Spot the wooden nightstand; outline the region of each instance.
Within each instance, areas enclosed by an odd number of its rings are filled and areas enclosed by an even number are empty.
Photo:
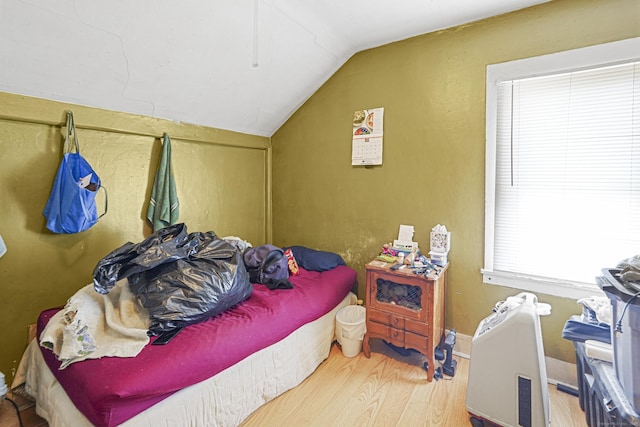
[[[428,277],[416,274],[410,269],[391,270],[391,264],[375,260],[366,264],[366,332],[363,342],[363,350],[366,357],[370,357],[370,339],[379,338],[398,347],[417,350],[427,358],[427,380],[432,381],[434,374],[434,350],[441,340],[444,332],[446,279],[448,264],[437,275]]]

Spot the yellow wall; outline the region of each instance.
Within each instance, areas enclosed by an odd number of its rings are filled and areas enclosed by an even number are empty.
[[[495,303],[519,291],[482,283],[484,223],[485,89],[485,69],[490,64],[640,36],[640,3],[636,0],[559,0],[510,14],[380,47],[357,54],[320,88],[273,137],[273,230],[277,245],[302,244],[340,253],[349,265],[359,270],[359,295],[364,296],[364,264],[377,255],[383,243],[391,241],[397,235],[399,223],[415,225],[415,240],[428,252],[428,233],[435,224],[445,224],[452,232],[448,289],[446,301],[446,326],[472,336],[480,320],[489,314]],[[383,166],[351,167],[351,125],[353,110],[385,107]],[[541,319],[547,356],[573,361],[573,345],[561,338],[561,329],[568,316],[581,311],[575,300],[540,295],[539,299],[554,306],[552,315]]]
[[[189,231],[214,231],[220,236],[237,235],[257,245],[270,241],[270,142],[267,138],[96,109],[0,93],[0,232],[8,248],[6,255],[0,259],[0,324],[4,326],[0,349],[0,368],[9,383],[27,341],[27,325],[34,322],[42,309],[61,305],[81,287],[91,282],[93,268],[101,258],[127,241],[138,242],[152,232],[145,218],[161,147],[159,138],[165,131],[171,136],[173,165],[180,205],[180,222],[185,222]],[[57,235],[48,231],[42,214],[61,158],[63,138],[61,132],[68,109],[73,110],[80,141],[81,152],[99,175],[109,192],[109,212],[92,228],[79,234]]]

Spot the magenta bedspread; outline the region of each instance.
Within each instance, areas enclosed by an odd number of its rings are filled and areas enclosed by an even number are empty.
[[[251,297],[233,308],[207,321],[184,328],[169,344],[162,346],[147,345],[136,358],[120,358],[110,357],[74,363],[62,371],[58,370],[60,363],[50,350],[41,348],[45,361],[77,408],[97,427],[110,427],[118,425],[181,389],[204,380],[233,365],[253,353],[281,340],[301,326],[317,319],[332,309],[351,291],[356,279],[356,271],[344,266],[339,266],[329,271],[317,272],[301,269],[300,276],[293,276],[289,279],[294,285],[293,289],[269,290],[265,285],[255,284]],[[38,320],[39,334],[58,308],[42,311]]]

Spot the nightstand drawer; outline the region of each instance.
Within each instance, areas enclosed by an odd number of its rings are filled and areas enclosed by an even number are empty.
[[[400,329],[404,329],[413,333],[425,336],[429,336],[430,326],[430,322],[420,322],[409,319],[405,319],[396,315],[382,312],[371,309],[367,309],[367,318],[371,321],[395,328]]]
[[[366,315],[368,319],[385,325],[390,325],[391,314],[387,312],[380,311],[367,307],[366,311]]]
[[[387,325],[400,329],[404,329],[406,320],[404,318],[391,313],[384,312],[373,309],[367,309],[367,316],[370,320]]]
[[[406,346],[405,339],[405,331],[392,328],[390,328],[389,333],[389,339],[388,341],[392,343],[394,345],[400,347],[404,347]]]
[[[412,348],[420,351],[428,347],[429,341],[427,336],[411,332],[407,330],[399,329],[371,320],[367,324],[367,332],[374,336],[378,336],[388,342],[399,347]]]
[[[373,321],[368,321],[366,327],[367,329],[367,333],[374,335],[387,336],[391,335],[390,334],[390,327],[387,325]]]
[[[428,348],[429,341],[427,337],[409,332],[408,331],[404,333],[404,348],[412,348],[419,351],[423,351],[423,349]]]
[[[398,329],[393,328],[387,325],[371,321],[367,323],[367,333],[371,335],[379,337],[386,341],[391,343],[399,347],[405,347],[405,331]]]
[[[411,332],[425,336],[429,336],[430,332],[430,328],[431,326],[429,321],[421,322],[415,321],[407,318],[404,322],[404,329]]]

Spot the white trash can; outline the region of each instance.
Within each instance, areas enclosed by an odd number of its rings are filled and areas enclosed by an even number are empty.
[[[342,308],[337,312],[336,319],[336,336],[345,357],[354,357],[358,355],[362,349],[362,344],[366,329],[366,311],[365,307],[357,305],[351,305]]]

